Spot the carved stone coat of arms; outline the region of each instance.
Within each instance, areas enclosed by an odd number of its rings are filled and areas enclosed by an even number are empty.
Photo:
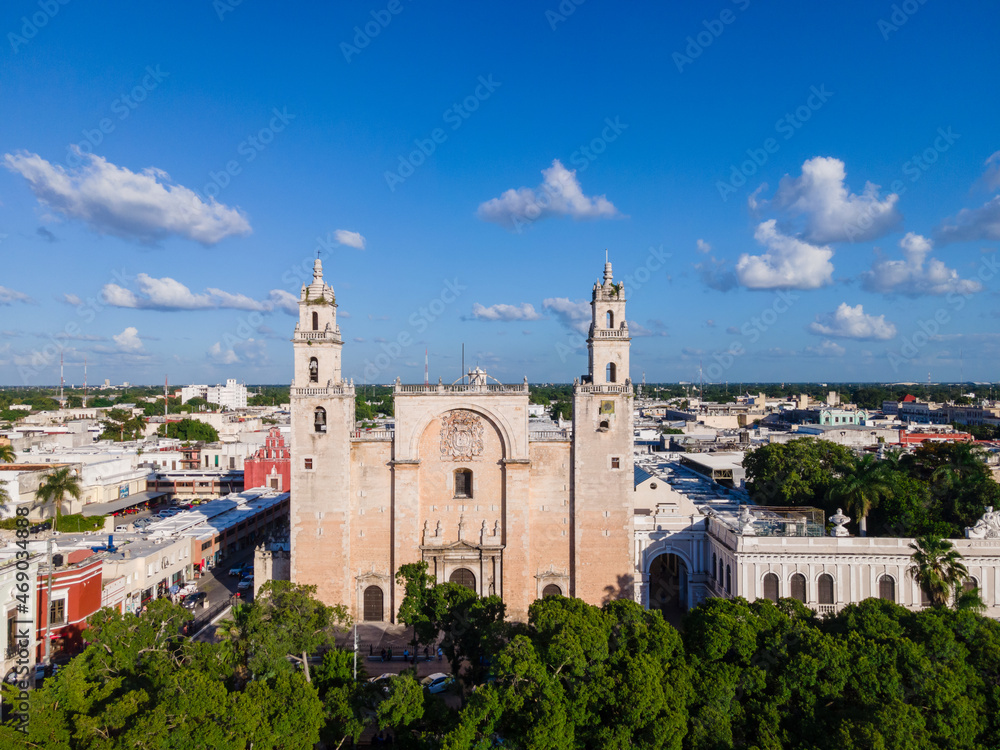
[[[484,447],[483,436],[484,429],[481,417],[468,411],[453,411],[442,417],[442,426],[440,448],[442,458],[446,460],[465,461],[481,455]]]

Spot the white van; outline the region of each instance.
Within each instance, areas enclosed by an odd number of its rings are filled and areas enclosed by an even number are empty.
[[[131,529],[131,525],[116,525],[115,528],[115,533],[128,533]]]

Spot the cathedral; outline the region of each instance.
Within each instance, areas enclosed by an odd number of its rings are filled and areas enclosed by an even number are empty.
[[[394,577],[401,565],[424,560],[437,582],[458,582],[483,595],[500,595],[511,618],[525,619],[530,602],[553,592],[595,603],[636,596],[633,514],[633,397],[629,371],[630,342],[623,284],[614,282],[610,262],[592,291],[588,373],[573,384],[573,433],[532,432],[529,428],[529,383],[501,384],[477,368],[465,383],[405,385],[397,380],[394,387],[394,430],[356,431],[354,384],[342,378],[342,340],[334,291],[323,279],[321,260],[315,260],[312,284],[303,285],[293,340],[291,476],[291,580],[315,586],[322,602],[347,605],[357,620],[394,622],[403,594]]]

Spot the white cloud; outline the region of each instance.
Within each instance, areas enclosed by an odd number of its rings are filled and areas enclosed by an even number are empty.
[[[539,320],[541,316],[530,303],[523,303],[519,305],[495,304],[487,307],[475,302],[472,309],[472,318],[493,321],[524,321]]]
[[[989,200],[981,207],[974,209],[962,209],[956,216],[945,219],[935,231],[935,236],[939,244],[968,241],[993,241],[1000,240],[1000,194]]]
[[[77,295],[70,293],[65,293],[63,296],[65,302],[73,306],[83,306],[83,300]]]
[[[366,246],[366,240],[360,233],[342,229],[337,229],[334,234],[336,242],[343,245],[355,248],[360,250],[364,250]]]
[[[899,244],[903,252],[903,260],[896,260],[880,257],[875,260],[870,271],[862,274],[862,284],[866,290],[885,294],[897,293],[909,296],[932,295],[942,295],[950,293],[969,294],[982,291],[982,284],[978,281],[961,279],[956,270],[948,268],[942,261],[928,257],[932,249],[932,241],[918,234],[911,232],[906,234]]]
[[[877,316],[865,314],[861,303],[853,307],[842,302],[833,313],[817,314],[815,322],[810,324],[808,330],[816,335],[864,340],[885,340],[893,338],[896,334],[896,325],[886,321],[884,315]]]
[[[879,186],[866,182],[862,195],[851,194],[845,185],[846,173],[844,161],[829,157],[815,157],[804,162],[801,176],[795,179],[787,175],[781,180],[773,202],[775,206],[794,216],[802,216],[805,222],[803,236],[805,240],[820,244],[843,241],[854,242],[869,240],[882,236],[890,231],[901,222],[902,218],[896,208],[899,196],[895,194],[888,194],[883,201],[879,199]]]
[[[772,219],[761,223],[755,231],[755,239],[768,250],[760,256],[741,254],[736,266],[736,275],[740,284],[751,289],[814,289],[832,283],[833,264],[829,262],[834,251],[827,246],[817,246],[783,234],[776,227],[776,221]]]
[[[590,302],[582,300],[574,302],[566,298],[546,298],[543,302],[543,308],[553,313],[559,321],[572,330],[587,336],[592,320],[592,314]]]
[[[298,305],[299,299],[292,294],[284,290],[278,289],[270,290],[269,297],[269,302],[274,309],[279,309],[291,315],[298,315],[299,310]]]
[[[143,343],[139,337],[136,328],[131,326],[126,328],[119,334],[111,336],[114,342],[120,352],[129,353],[137,353],[143,351],[144,347]]]
[[[28,303],[33,302],[32,298],[25,294],[6,287],[0,286],[0,306],[6,306],[18,302]]]
[[[266,343],[262,340],[250,338],[244,341],[234,342],[231,349],[225,349],[221,343],[217,342],[211,346],[208,352],[209,359],[215,363],[223,365],[242,364],[266,364],[269,360],[267,354]]]
[[[703,254],[707,254],[711,252],[711,245],[703,240],[699,238],[696,243],[698,252]]]
[[[95,232],[152,245],[175,234],[211,246],[230,235],[245,235],[251,232],[250,224],[242,212],[211,199],[206,203],[192,189],[169,183],[169,175],[152,166],[137,173],[111,163],[101,157],[82,153],[76,149],[84,164],[74,171],[52,164],[36,154],[24,151],[3,155],[7,168],[25,178],[38,201],[49,208],[70,218],[82,220]]]
[[[702,282],[707,286],[718,291],[727,291],[737,285],[737,277],[729,266],[728,261],[716,259],[713,255],[703,262],[694,264],[694,268]]]
[[[828,339],[822,342],[819,346],[810,346],[805,348],[805,353],[821,357],[842,357],[846,352],[846,348]]]
[[[137,309],[152,309],[164,311],[218,309],[232,309],[265,312],[280,309],[292,315],[298,315],[298,299],[286,291],[277,289],[271,291],[267,300],[259,301],[242,294],[228,292],[217,288],[209,288],[200,293],[195,293],[184,284],[170,277],[155,278],[141,272],[136,277],[137,292],[111,282],[105,285],[101,292],[104,302],[110,306]],[[73,304],[78,304],[70,299],[71,295],[66,295],[67,301]]]
[[[542,170],[544,181],[538,188],[523,187],[505,191],[501,196],[482,203],[478,208],[477,216],[482,220],[493,222],[510,229],[517,229],[526,224],[552,216],[569,216],[575,219],[592,219],[617,217],[619,213],[615,206],[603,196],[591,197],[584,195],[574,170],[567,170],[557,158],[548,169]]]

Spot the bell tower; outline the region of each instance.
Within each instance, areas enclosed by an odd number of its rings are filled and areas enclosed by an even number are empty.
[[[349,587],[350,519],[350,437],[354,427],[355,406],[353,382],[343,381],[341,369],[343,343],[337,320],[337,305],[333,289],[324,282],[321,261],[317,258],[314,263],[312,284],[302,286],[299,303],[299,318],[293,334],[294,375],[291,390],[291,485],[290,514],[291,540],[291,580],[296,583],[317,585],[317,596],[324,602],[347,603],[351,601]]]
[[[605,261],[603,282],[594,283],[592,298],[592,321],[588,338],[589,369],[581,382],[575,382],[573,397],[571,594],[597,606],[611,598],[636,598],[636,575],[631,553],[633,536],[632,500],[634,483],[633,432],[633,396],[629,368],[630,337],[625,316],[625,284],[614,283],[611,262]]]

